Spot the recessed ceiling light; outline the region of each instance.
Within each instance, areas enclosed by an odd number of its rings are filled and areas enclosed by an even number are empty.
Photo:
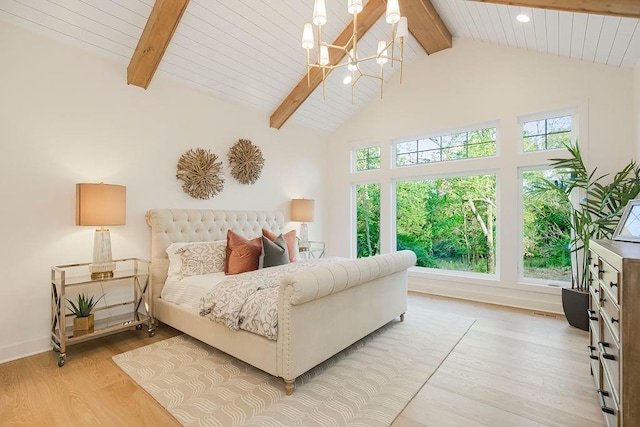
[[[530,22],[530,18],[528,15],[524,14],[520,14],[516,16],[516,18],[519,22],[526,23]]]

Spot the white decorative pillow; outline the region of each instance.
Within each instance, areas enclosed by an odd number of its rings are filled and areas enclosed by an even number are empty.
[[[224,271],[226,251],[226,240],[222,240],[211,242],[179,243],[175,243],[166,248],[170,263],[168,271],[168,276],[177,276],[181,277],[206,274],[214,273]]]

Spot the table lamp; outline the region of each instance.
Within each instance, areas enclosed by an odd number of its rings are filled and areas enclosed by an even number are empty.
[[[314,200],[310,199],[292,199],[291,204],[291,220],[294,221],[301,222],[300,235],[300,241],[299,248],[308,248],[309,246],[308,229],[307,222],[313,222],[314,218]]]
[[[76,188],[76,225],[87,226],[98,226],[95,232],[94,240],[93,261],[89,266],[92,279],[98,280],[112,277],[116,266],[112,259],[110,232],[105,226],[126,225],[126,187],[119,185],[83,183],[77,183]]]

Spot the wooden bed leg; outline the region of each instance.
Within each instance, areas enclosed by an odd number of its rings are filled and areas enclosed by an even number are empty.
[[[405,313],[402,313],[400,316],[400,321],[403,322],[404,322],[405,317]]]
[[[295,386],[295,379],[291,380],[286,380],[285,378],[285,392],[287,396],[291,395],[293,393]]]

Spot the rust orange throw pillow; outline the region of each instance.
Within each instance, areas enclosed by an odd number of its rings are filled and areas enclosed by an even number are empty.
[[[289,259],[291,263],[296,261],[297,248],[296,247],[296,233],[295,229],[283,234],[284,239],[287,245],[289,255]],[[262,230],[264,236],[270,240],[275,241],[278,236],[267,229]]]
[[[262,249],[262,242],[261,237],[249,240],[230,230],[227,234],[226,260],[225,265],[225,274],[230,275],[257,270],[259,265],[259,260]]]

